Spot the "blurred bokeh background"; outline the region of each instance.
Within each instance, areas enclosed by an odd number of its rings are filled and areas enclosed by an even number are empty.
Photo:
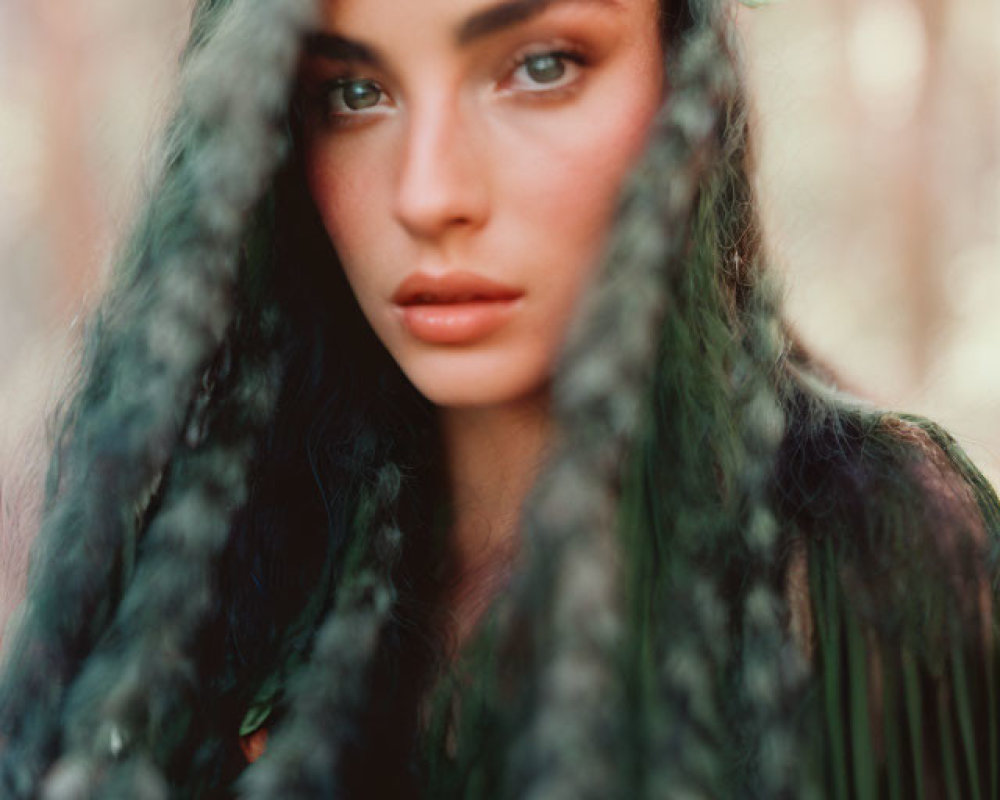
[[[776,0],[758,7],[738,9],[757,114],[760,188],[769,243],[786,275],[790,315],[805,341],[836,369],[848,385],[881,405],[929,415],[949,427],[995,482],[1000,481],[1000,129],[1000,5],[994,0]],[[33,500],[43,461],[45,424],[71,363],[77,319],[100,293],[113,243],[127,225],[144,180],[144,165],[170,102],[177,60],[192,0],[4,0],[0,5],[0,529],[0,586],[13,587],[23,573],[23,541],[33,528]]]
[[[759,123],[759,179],[767,236],[785,271],[790,315],[806,343],[832,366],[850,387],[883,406],[928,415],[947,427],[996,484],[1000,483],[1000,3],[991,0],[774,0],[769,4],[739,11]]]

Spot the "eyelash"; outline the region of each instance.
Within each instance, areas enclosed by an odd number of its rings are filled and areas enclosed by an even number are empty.
[[[532,85],[543,88],[503,88],[503,94],[524,96],[533,101],[558,99],[573,91],[580,79],[580,71],[587,66],[588,62],[584,54],[572,48],[531,49],[515,57],[505,72],[504,84],[508,84],[518,72],[526,68],[532,59],[549,57],[556,59],[565,66],[568,77],[561,77],[551,84],[532,82]],[[316,103],[324,120],[331,125],[345,125],[374,113],[382,107],[380,103],[372,107],[373,111],[344,108],[342,99],[340,109],[334,109],[335,95],[354,83],[370,82],[383,96],[385,91],[377,81],[346,73],[322,84],[316,93]]]

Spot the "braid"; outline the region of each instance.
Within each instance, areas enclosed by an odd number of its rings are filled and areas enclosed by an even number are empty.
[[[670,73],[677,78],[671,101],[653,133],[656,140],[628,186],[606,262],[605,277],[583,305],[582,324],[572,330],[556,388],[556,413],[564,439],[528,505],[524,521],[526,542],[536,558],[526,584],[551,587],[550,616],[537,615],[541,624],[551,626],[551,644],[539,682],[536,716],[525,741],[518,745],[516,772],[527,785],[527,796],[607,797],[618,780],[623,698],[614,653],[622,638],[619,579],[614,540],[620,465],[638,426],[651,375],[656,336],[668,311],[669,298],[663,289],[666,275],[682,267],[688,224],[704,168],[709,163],[718,124],[713,96],[725,91],[729,73],[720,70],[710,30],[687,41]],[[532,608],[539,608],[538,597],[532,596]]]
[[[157,783],[155,763],[168,763],[190,733],[177,709],[196,705],[193,695],[200,666],[193,655],[207,616],[214,607],[214,562],[227,541],[232,512],[244,502],[248,472],[257,439],[271,415],[278,373],[273,353],[258,361],[247,355],[239,360],[231,392],[212,408],[211,431],[204,443],[191,450],[182,450],[171,463],[160,508],[143,540],[134,578],[129,585],[112,626],[88,660],[70,692],[66,712],[67,750],[47,784],[46,797],[89,796],[102,786],[132,796]]]
[[[261,761],[250,768],[241,780],[241,795],[246,798],[306,798],[339,796],[343,792],[344,750],[360,738],[358,719],[368,699],[371,664],[396,599],[391,576],[401,553],[402,537],[395,520],[402,479],[398,466],[388,462],[379,471],[371,495],[373,507],[370,520],[360,522],[356,554],[349,554],[346,575],[335,606],[319,629],[311,659],[289,687],[291,711],[289,719],[282,725]]]
[[[287,78],[294,67],[298,37],[311,12],[312,0],[291,0],[281,3],[238,0],[221,12],[214,26],[212,53],[191,50],[185,64],[182,103],[167,140],[165,172],[130,245],[119,259],[118,288],[108,300],[91,333],[85,360],[86,381],[71,407],[50,474],[44,521],[34,553],[24,618],[10,647],[0,688],[0,735],[7,742],[0,760],[0,786],[5,797],[27,797],[54,753],[64,692],[108,622],[113,608],[116,555],[136,529],[130,515],[163,473],[182,432],[184,409],[194,394],[199,379],[220,346],[231,317],[237,247],[246,216],[283,153],[283,134],[277,123],[284,110]]]
[[[741,160],[745,131],[739,118],[741,93],[726,40],[727,22],[720,16],[705,15],[701,35],[701,67],[687,98],[692,105],[720,109],[725,116],[716,123],[721,134],[713,172],[702,182],[696,215],[684,235],[692,244],[679,268],[668,275],[674,307],[663,329],[650,427],[645,444],[638,451],[631,491],[646,497],[630,503],[646,510],[631,539],[638,585],[634,599],[637,631],[636,664],[649,673],[643,699],[653,710],[648,715],[648,751],[636,756],[636,770],[650,769],[642,788],[651,797],[679,794],[716,796],[726,794],[738,750],[729,731],[729,666],[739,657],[729,629],[734,613],[729,585],[735,540],[742,526],[738,501],[745,465],[734,451],[732,372],[739,369],[738,343],[733,340],[730,299],[720,293],[722,237],[732,237],[725,245],[745,254],[748,221],[740,211],[752,209],[731,194],[733,178],[745,177]],[[665,464],[663,452],[673,455]]]
[[[684,791],[717,795],[734,786],[757,797],[799,796],[791,715],[801,697],[805,673],[799,654],[786,639],[776,548],[779,526],[769,503],[778,450],[786,430],[777,391],[786,345],[778,314],[777,289],[760,262],[758,224],[746,165],[748,133],[745,99],[734,76],[723,104],[727,115],[718,172],[706,186],[703,212],[692,240],[700,244],[690,265],[691,275],[703,275],[715,288],[702,283],[679,286],[679,327],[668,326],[663,357],[679,362],[691,332],[701,339],[699,349],[688,358],[705,360],[710,372],[678,377],[671,413],[707,399],[691,395],[693,386],[711,387],[707,407],[723,413],[713,421],[682,410],[677,425],[694,427],[693,433],[677,427],[670,443],[689,442],[702,451],[680,452],[687,469],[714,449],[716,460],[707,460],[710,472],[681,491],[663,512],[674,517],[667,599],[661,604],[663,654],[660,675],[665,711],[651,726],[652,746],[662,753],[650,782],[651,795]],[[715,18],[720,64],[733,65],[737,57],[727,20]],[[722,512],[698,509],[691,499],[715,499]],[[714,429],[708,451],[700,437]],[[743,331],[742,339],[732,337],[731,330]],[[724,281],[729,291],[719,296]],[[677,367],[666,366],[664,376]]]
[[[734,789],[762,796],[787,796],[796,789],[791,760],[793,732],[787,714],[799,697],[804,672],[795,652],[787,645],[776,588],[778,575],[775,552],[778,527],[769,500],[778,448],[784,435],[783,414],[775,390],[785,346],[777,314],[776,291],[759,269],[757,224],[746,164],[747,125],[745,103],[737,77],[728,20],[710,13],[701,18],[705,65],[688,96],[693,105],[723,109],[721,149],[712,175],[700,187],[701,195],[682,266],[667,275],[674,307],[664,325],[649,429],[625,488],[625,546],[632,554],[633,673],[640,676],[631,707],[654,710],[636,714],[638,730],[632,733],[634,794],[660,796],[688,793],[718,796]],[[746,331],[743,340],[733,337],[733,329]],[[665,451],[675,457],[664,464]]]
[[[739,414],[739,431],[744,460],[739,489],[745,504],[743,550],[746,560],[743,570],[746,577],[739,684],[741,702],[745,705],[743,739],[749,762],[755,769],[755,795],[762,797],[800,797],[795,744],[796,730],[792,716],[800,706],[807,671],[801,654],[789,640],[780,589],[777,550],[779,529],[770,498],[778,451],[785,433],[784,414],[774,387],[785,350],[774,301],[775,288],[765,276],[758,276],[751,294],[745,347],[751,364]]]
[[[777,280],[765,269],[760,248],[758,224],[754,218],[756,204],[746,168],[728,170],[723,184],[724,207],[729,212],[720,219],[717,248],[723,261],[730,261],[731,295],[741,307],[742,346],[734,361],[733,407],[737,422],[735,434],[735,493],[743,507],[737,510],[742,539],[738,552],[744,557],[738,613],[742,614],[737,684],[742,756],[749,769],[747,789],[762,797],[800,797],[806,775],[795,757],[796,730],[791,715],[800,707],[807,673],[803,658],[788,639],[778,555],[779,525],[771,503],[778,453],[787,432],[780,388],[788,346],[780,316],[780,291]],[[729,133],[720,164],[734,164],[747,159],[748,129],[746,102],[741,92],[734,95],[726,128]],[[720,27],[731,62],[739,59],[739,42],[730,25]]]

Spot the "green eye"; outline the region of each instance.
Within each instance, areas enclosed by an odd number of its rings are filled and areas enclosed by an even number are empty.
[[[525,69],[532,80],[538,83],[552,83],[558,81],[565,75],[566,65],[564,57],[555,53],[546,53],[527,57],[524,62]]]
[[[371,80],[345,80],[338,85],[344,106],[353,111],[369,108],[378,104],[382,93],[377,83]]]

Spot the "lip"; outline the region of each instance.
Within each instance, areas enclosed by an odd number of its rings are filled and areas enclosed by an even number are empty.
[[[403,324],[412,335],[423,341],[434,344],[458,344],[469,343],[486,337],[507,323],[516,310],[523,291],[469,272],[454,271],[440,274],[417,272],[407,277],[399,286],[392,297]]]

